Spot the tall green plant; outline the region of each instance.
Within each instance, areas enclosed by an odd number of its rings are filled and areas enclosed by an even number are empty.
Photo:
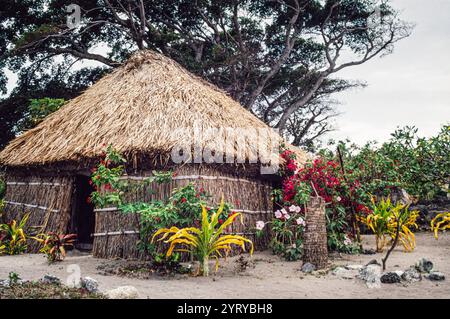
[[[209,217],[207,208],[202,205],[202,218],[200,227],[195,227],[179,228],[174,226],[169,228],[163,228],[158,230],[152,237],[152,241],[160,235],[159,242],[167,238],[164,242],[170,245],[165,255],[171,256],[174,251],[187,252],[191,253],[200,263],[199,272],[205,276],[209,276],[209,260],[211,257],[216,259],[216,272],[219,265],[219,257],[227,256],[231,250],[233,244],[245,251],[245,244],[250,243],[250,254],[253,254],[253,245],[252,241],[242,236],[236,235],[225,235],[223,234],[227,226],[231,225],[241,213],[236,213],[227,218],[221,225],[219,222],[219,218],[224,208],[223,198],[218,209],[218,210]]]

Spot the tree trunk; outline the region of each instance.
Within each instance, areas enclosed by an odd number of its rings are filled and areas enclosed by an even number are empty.
[[[207,256],[205,256],[202,261],[201,264],[202,275],[207,277],[208,275],[209,277],[209,257]]]
[[[303,246],[304,250],[303,257],[303,262],[306,263],[308,262],[316,266],[316,269],[321,269],[327,267],[328,263],[327,236],[325,210],[325,201],[320,197],[312,197],[307,205],[306,216],[306,225],[303,237]]]

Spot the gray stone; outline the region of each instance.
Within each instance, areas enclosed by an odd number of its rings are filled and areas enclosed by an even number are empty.
[[[61,283],[61,281],[58,277],[47,274],[40,280],[42,283],[49,284],[60,285]]]
[[[372,255],[376,254],[376,250],[374,249],[364,249],[362,252],[362,254],[367,255]]]
[[[310,263],[304,263],[301,268],[301,271],[305,273],[310,273],[316,270],[316,266]]]
[[[139,297],[139,296],[138,292],[136,288],[132,286],[122,286],[108,291],[104,294],[110,299],[135,299]]]
[[[416,265],[416,269],[421,272],[423,273],[427,273],[431,272],[433,268],[433,262],[425,258],[421,258]]]
[[[345,269],[350,270],[358,270],[358,271],[363,268],[363,265],[347,265],[346,264]]]
[[[435,271],[433,271],[427,276],[427,280],[428,279],[432,281],[441,281],[445,280],[445,275],[443,273]]]
[[[332,274],[338,277],[345,279],[351,279],[355,278],[356,274],[355,270],[350,270],[343,267],[336,267],[332,272]]]
[[[4,279],[6,280],[0,280],[0,288],[6,288],[10,287],[10,283],[8,279]]]
[[[388,272],[386,273],[385,273],[381,276],[380,281],[383,283],[389,284],[396,283],[400,283],[401,281],[401,277],[395,272]]]
[[[85,277],[81,279],[81,287],[92,293],[98,292],[98,282],[94,279],[90,277]]]
[[[400,188],[393,188],[395,189],[391,190],[390,195],[391,200],[393,204],[400,203],[406,205],[410,205],[412,202],[412,200],[409,194],[404,189]]]
[[[381,266],[380,262],[379,264],[378,261],[376,259],[372,259],[372,260],[368,262],[365,266],[372,265],[379,265]]]
[[[380,288],[381,286],[381,266],[377,264],[369,264],[359,270],[359,274],[358,277],[366,282],[367,287],[371,289],[374,288]]]
[[[417,270],[415,267],[408,268],[410,269],[405,270],[401,277],[403,280],[409,283],[421,281],[422,279],[422,275]]]

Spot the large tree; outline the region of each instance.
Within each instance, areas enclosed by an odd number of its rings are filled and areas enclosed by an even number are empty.
[[[22,114],[13,108],[16,95],[27,96],[56,81],[63,87],[70,87],[75,94],[85,87],[100,74],[119,65],[135,50],[149,48],[163,53],[178,61],[187,68],[219,86],[268,124],[279,129],[297,145],[311,145],[315,138],[332,129],[329,119],[336,115],[330,95],[361,84],[336,78],[340,70],[362,64],[375,57],[390,53],[395,43],[410,34],[411,26],[400,20],[388,1],[364,0],[226,0],[222,1],[204,0],[31,0],[25,1],[3,0],[4,4],[0,14],[1,42],[0,53],[0,90],[5,88],[5,71],[8,67],[19,75],[19,81],[10,98],[2,103],[12,109],[13,122]],[[71,29],[66,22],[68,14],[64,8],[73,2],[81,7],[81,22]],[[81,60],[99,61],[105,67],[92,70],[72,70],[74,63]],[[78,86],[73,79],[83,79]],[[0,115],[5,112],[0,104]]]

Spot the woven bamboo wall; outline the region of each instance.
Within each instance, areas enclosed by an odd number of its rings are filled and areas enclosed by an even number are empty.
[[[2,218],[2,222],[9,222],[14,219],[19,220],[27,213],[31,213],[27,225],[27,231],[32,234],[51,231],[61,233],[67,232],[71,214],[71,205],[73,189],[73,179],[69,177],[47,177],[6,175],[7,189],[5,200],[6,204]],[[36,251],[36,243],[30,242],[29,251]]]
[[[229,232],[243,234],[254,242],[256,248],[265,248],[268,240],[268,234],[258,239],[254,234],[254,228],[256,221],[261,220],[266,221],[270,219],[273,209],[270,193],[272,189],[271,183],[247,177],[244,178],[209,167],[190,166],[186,165],[176,170],[177,175],[171,183],[159,185],[154,183],[138,190],[134,190],[126,193],[125,201],[147,201],[153,199],[167,198],[175,188],[184,186],[193,181],[199,189],[201,187],[212,196],[209,204],[214,205],[218,204],[223,193],[225,201],[233,205],[234,210],[243,213],[244,225],[236,221]],[[139,239],[139,220],[137,216],[125,215],[111,207],[106,209],[96,210],[96,222],[93,252],[94,256],[104,258],[118,257],[127,258],[132,258],[140,256],[136,246]],[[141,182],[143,178],[150,176],[151,172],[146,171],[127,177],[130,184]]]

